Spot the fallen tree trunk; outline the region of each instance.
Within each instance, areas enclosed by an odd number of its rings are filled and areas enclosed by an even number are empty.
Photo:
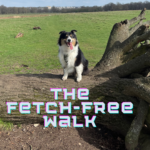
[[[150,21],[143,23],[146,9],[142,9],[140,15],[130,20],[126,20],[115,24],[111,32],[105,52],[102,58],[92,70],[90,71],[89,76],[84,76],[81,83],[75,83],[73,79],[69,79],[66,81],[61,81],[61,76],[62,72],[56,71],[46,74],[31,75],[27,74],[23,75],[1,75],[0,88],[1,103],[0,101],[1,110],[0,117],[5,121],[10,121],[14,123],[32,123],[43,122],[43,115],[53,118],[53,114],[47,114],[45,111],[45,106],[41,106],[41,114],[36,114],[36,107],[31,105],[31,114],[21,114],[17,105],[17,109],[12,111],[11,115],[7,113],[6,102],[21,102],[23,101],[32,103],[33,102],[57,102],[64,102],[64,105],[68,105],[68,102],[72,102],[72,106],[81,106],[81,102],[85,102],[85,100],[79,100],[76,94],[76,100],[72,100],[69,96],[68,100],[64,100],[63,93],[59,93],[58,100],[54,100],[54,93],[50,92],[50,88],[67,88],[69,93],[73,87],[77,90],[79,88],[86,88],[90,90],[88,102],[102,102],[106,105],[105,114],[98,112],[95,122],[105,125],[110,129],[119,133],[126,137],[126,148],[129,150],[135,149],[148,150],[150,149],[150,114],[149,110],[150,96],[150,80],[149,76],[150,66],[150,54],[148,41],[150,37],[150,32],[149,27]],[[121,107],[122,102],[133,102],[133,114],[122,114]],[[110,114],[106,107],[109,102],[119,102],[119,114]],[[84,122],[84,116],[81,110],[72,110],[72,114],[69,114],[65,111],[64,115],[70,115],[68,116],[76,115],[79,122]],[[93,106],[86,114],[91,117],[95,115]],[[50,107],[53,109],[57,110],[57,116],[61,115],[58,107]],[[139,22],[134,27],[130,28],[135,22]],[[146,43],[140,43],[144,41]]]

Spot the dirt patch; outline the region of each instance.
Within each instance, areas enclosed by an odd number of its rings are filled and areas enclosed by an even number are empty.
[[[32,15],[28,16],[30,15],[26,16],[12,16],[4,17],[0,17],[0,19],[7,19],[16,18],[14,19],[19,18],[23,18],[34,17],[38,17],[51,16],[49,14],[47,15]]]
[[[79,128],[69,127],[65,128],[57,127],[55,128],[51,126],[45,129],[42,123],[36,127],[32,124],[36,122],[34,118],[29,116],[26,120],[24,119],[20,119],[14,118],[17,124],[20,120],[23,123],[19,129],[15,124],[12,131],[0,131],[0,141],[1,149],[6,150],[66,150],[125,150],[124,140],[121,136],[116,133],[111,131],[104,127],[105,126],[100,125],[96,128],[91,127],[87,128]],[[6,106],[6,101],[19,101],[23,97],[28,98],[35,99],[34,90],[38,91],[42,96],[46,91],[50,94],[49,89],[53,87],[57,87],[62,88],[67,87],[81,88],[84,83],[84,87],[88,87],[90,85],[95,85],[105,80],[97,81],[93,80],[90,76],[83,76],[81,83],[77,83],[74,78],[69,78],[65,82],[61,80],[63,72],[63,69],[57,69],[55,70],[51,70],[50,72],[41,74],[32,74],[4,75],[0,75],[1,80],[0,81],[0,95],[1,99],[0,104],[2,106]]]
[[[16,124],[13,128],[12,131],[1,131],[0,134],[0,141],[1,149],[6,150],[59,150],[125,150],[124,140],[123,138],[104,127],[104,126],[100,125],[96,128],[91,127],[87,128],[76,128],[72,127],[62,128],[59,127],[55,128],[51,126],[51,127],[46,128],[45,129],[43,125],[39,125],[35,128],[33,124],[27,125],[23,124],[25,125],[21,125],[21,127],[17,127]]]
[[[21,16],[13,16],[13,18],[21,18]]]

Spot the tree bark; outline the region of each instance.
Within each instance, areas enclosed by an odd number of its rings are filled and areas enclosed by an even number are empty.
[[[59,105],[60,101],[64,102],[64,105],[68,105],[68,102],[72,102],[72,106],[81,106],[81,102],[86,102],[78,99],[76,93],[76,100],[72,100],[70,96],[66,101],[63,97],[63,92],[59,92],[59,100],[54,100],[54,93],[50,92],[50,88],[67,88],[69,93],[73,87],[77,90],[79,88],[85,88],[89,89],[89,98],[88,102],[104,102],[106,108],[105,110],[105,114],[100,113],[96,114],[96,118],[95,122],[105,125],[108,128],[121,134],[125,137],[126,146],[127,150],[131,150],[140,148],[142,150],[150,150],[150,111],[149,107],[150,99],[150,80],[149,76],[150,66],[150,52],[149,50],[150,46],[148,41],[150,38],[150,32],[149,27],[150,21],[143,23],[146,9],[142,9],[140,15],[130,20],[126,20],[115,24],[111,32],[106,49],[102,58],[90,72],[88,76],[84,76],[82,81],[79,83],[75,82],[74,79],[70,78],[66,81],[61,81],[61,76],[62,72],[58,70],[52,71],[46,74],[37,74],[7,75],[0,75],[1,80],[0,83],[0,94],[1,100],[0,104],[1,110],[0,117],[5,121],[10,121],[15,124],[20,123],[36,123],[43,122],[43,115],[53,118],[53,114],[47,114],[45,111],[45,106],[41,106],[41,113],[37,115],[35,106],[31,105],[31,114],[27,115],[20,113],[18,108],[12,111],[11,115],[7,113],[6,102],[21,102],[23,101],[32,103],[33,102],[55,102]],[[134,106],[133,109],[133,114],[123,114],[121,111],[121,106],[122,102],[132,102]],[[110,114],[107,109],[108,102],[119,102],[119,114]],[[84,114],[82,114],[82,110],[72,110],[72,114],[69,114],[65,111],[64,115],[70,115],[68,116],[76,115],[79,122],[84,122]],[[94,107],[85,114],[91,117],[94,115]],[[61,115],[58,107],[51,107],[51,109],[57,110],[57,116]],[[130,28],[135,22],[139,22],[134,27]],[[145,43],[141,42],[145,41]]]

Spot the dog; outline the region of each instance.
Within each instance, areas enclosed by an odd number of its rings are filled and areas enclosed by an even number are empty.
[[[76,32],[77,32],[76,30],[72,30],[71,32],[62,31],[58,34],[60,34],[59,40],[58,38],[58,43],[59,49],[58,54],[59,60],[61,64],[64,71],[64,76],[63,74],[62,80],[67,80],[68,76],[72,74],[77,75],[77,82],[80,82],[82,79],[82,75],[88,74],[89,70],[88,69],[88,60],[84,57],[83,53],[79,47],[79,43],[77,39]]]

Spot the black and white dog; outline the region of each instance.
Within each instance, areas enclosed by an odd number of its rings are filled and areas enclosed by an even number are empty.
[[[71,32],[62,31],[59,33],[60,35],[58,42],[59,48],[59,54],[58,54],[60,62],[64,70],[64,74],[62,78],[62,80],[67,80],[68,76],[68,75],[76,73],[77,75],[77,82],[80,82],[82,79],[82,74],[87,74],[88,72],[88,60],[86,60],[82,52],[79,47],[79,44],[76,35],[75,31],[76,32],[77,32],[76,30],[72,30]]]

